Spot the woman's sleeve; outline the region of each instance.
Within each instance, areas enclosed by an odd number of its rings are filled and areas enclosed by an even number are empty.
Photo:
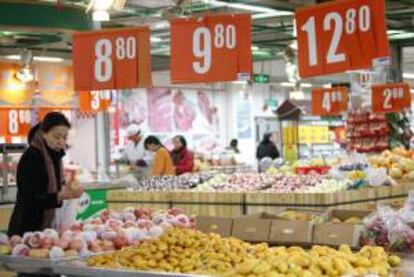
[[[176,174],[182,174],[188,172],[192,172],[193,170],[194,163],[193,158],[193,156],[191,152],[186,152],[184,156],[182,158],[180,162],[180,163],[175,166],[176,172]]]
[[[162,173],[164,166],[165,162],[165,158],[166,158],[161,152],[157,152],[155,155],[154,161],[153,164],[151,171],[151,176],[160,176]],[[167,155],[169,155],[168,152]]]
[[[17,178],[18,184],[18,188],[23,198],[23,200],[35,209],[44,209],[57,208],[62,206],[61,201],[58,201],[57,193],[47,193],[48,184],[44,177],[40,172],[45,169],[40,164],[44,162],[40,159],[33,152],[23,156],[18,165],[18,174]]]

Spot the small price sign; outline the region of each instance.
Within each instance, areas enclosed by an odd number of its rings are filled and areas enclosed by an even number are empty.
[[[79,107],[82,112],[91,112],[106,111],[109,107],[111,103],[112,99],[112,93],[114,93],[110,90],[105,90],[101,91],[79,92]]]
[[[380,113],[394,112],[398,112],[411,107],[411,101],[412,101],[409,84],[405,83],[396,83],[394,84],[386,84],[374,85],[371,87],[372,93],[372,106],[373,112]]]
[[[339,115],[343,112],[348,110],[349,90],[345,87],[338,87],[334,88],[326,88],[328,89],[320,88],[314,89],[312,92],[312,114],[322,116],[335,115]]]
[[[171,21],[171,79],[173,83],[205,82],[246,80],[250,79],[252,66],[251,49],[250,15],[242,14],[237,15],[208,15],[201,18],[197,18],[175,19]]]
[[[31,127],[32,117],[31,110],[28,108],[0,108],[0,136],[26,136]]]
[[[86,91],[112,89],[127,89],[150,86],[151,85],[150,44],[150,30],[146,27],[107,30],[91,32],[77,33],[73,35],[73,61],[75,90],[80,91]]]
[[[324,75],[358,69],[371,67],[374,59],[381,58],[389,56],[389,47],[386,29],[385,10],[385,5],[384,0],[343,0],[341,1],[335,1],[298,9],[295,14],[298,45],[299,74],[302,78],[320,75]]]

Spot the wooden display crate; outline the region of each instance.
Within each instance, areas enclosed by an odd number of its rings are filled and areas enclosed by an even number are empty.
[[[120,210],[126,207],[151,208],[155,210],[163,209],[167,209],[171,208],[171,197],[170,192],[166,192],[162,191],[158,192],[131,191],[125,190],[115,190],[113,191],[109,191],[107,197],[108,207],[111,209]]]
[[[171,192],[171,198],[172,206],[183,209],[185,213],[192,215],[209,216],[213,216],[236,217],[243,214],[244,193],[205,192],[198,192],[184,191],[182,192]]]
[[[368,187],[354,190],[350,190],[338,192],[338,201],[336,207],[342,209],[363,209],[361,210],[370,209],[372,205],[376,206],[376,192],[375,188]]]

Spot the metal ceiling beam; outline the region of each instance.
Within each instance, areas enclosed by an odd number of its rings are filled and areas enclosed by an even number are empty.
[[[64,32],[78,30],[87,30],[92,29],[92,21],[89,15],[85,14],[85,10],[80,8],[68,6],[64,6],[62,10],[58,11],[55,4],[43,3],[31,1],[18,1],[4,0],[0,2],[0,28],[7,29],[16,27],[21,29],[22,27],[26,30],[38,30],[60,32]]]

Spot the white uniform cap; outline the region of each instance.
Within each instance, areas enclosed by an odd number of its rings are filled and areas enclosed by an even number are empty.
[[[136,124],[131,124],[127,127],[126,132],[127,136],[130,137],[135,135],[141,132],[140,127]]]

